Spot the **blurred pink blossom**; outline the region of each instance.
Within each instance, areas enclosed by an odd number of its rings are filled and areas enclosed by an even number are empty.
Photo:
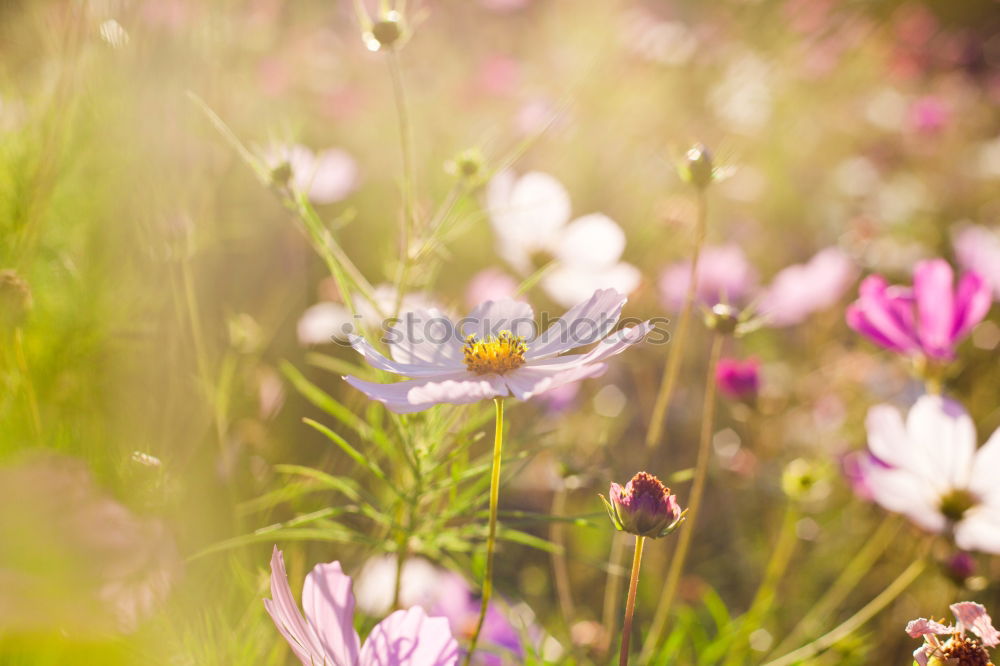
[[[759,284],[757,272],[738,245],[729,244],[721,246],[707,246],[702,250],[696,271],[697,275],[696,302],[705,305],[712,305],[722,302],[735,305],[744,305]],[[662,304],[671,311],[680,311],[683,307],[689,283],[691,262],[687,260],[671,264],[660,274],[659,287]]]
[[[338,561],[316,565],[305,580],[302,593],[304,616],[296,604],[290,588],[282,554],[275,545],[271,561],[270,598],[263,600],[266,610],[300,662],[305,666],[328,664],[339,666],[455,666],[459,657],[459,649],[445,618],[429,617],[421,607],[395,611],[374,627],[363,645],[354,627],[354,598],[351,578],[344,573]]]
[[[530,172],[520,177],[506,170],[490,180],[487,195],[487,205],[498,244],[498,252],[517,272],[526,274],[552,260],[556,262],[543,277],[540,285],[548,295],[563,306],[569,307],[587,298],[598,289],[613,288],[625,294],[631,293],[639,284],[640,274],[637,268],[620,260],[625,248],[626,238],[620,226],[602,213],[592,213],[571,221],[571,206],[569,196],[562,184],[552,176],[539,172]]]
[[[983,226],[972,225],[961,228],[953,237],[953,245],[957,260],[960,266],[967,270],[976,272],[991,286],[995,300],[1000,300],[1000,231]]]
[[[484,7],[490,10],[500,12],[507,12],[521,9],[531,4],[532,0],[479,0],[480,4]]]
[[[806,263],[792,265],[779,272],[761,297],[758,310],[767,317],[768,324],[781,327],[799,324],[814,312],[826,309],[837,303],[856,278],[858,270],[856,266],[844,252],[831,246],[820,251]]]
[[[478,87],[484,92],[490,95],[503,96],[511,94],[517,90],[521,80],[521,69],[518,61],[508,56],[495,54],[488,57],[481,63],[477,75]]]
[[[945,128],[951,117],[950,107],[942,100],[933,96],[926,96],[917,100],[911,105],[909,113],[909,122],[913,131],[923,134],[934,134]]]
[[[913,287],[889,286],[884,278],[878,275],[869,276],[861,283],[858,300],[849,306],[846,313],[847,323],[855,330],[879,345],[902,354],[921,355],[937,360],[950,360],[954,358],[956,346],[987,313],[991,303],[990,287],[977,273],[970,271],[964,274],[955,288],[952,267],[942,259],[919,261],[914,271]]]
[[[378,329],[383,321],[383,316],[391,317],[396,303],[398,291],[391,285],[379,285],[373,290],[374,303],[357,293],[352,296],[357,316],[353,317],[345,304],[329,301],[322,301],[308,308],[301,316],[297,324],[298,341],[304,346],[327,344],[335,340],[348,341],[350,334],[359,334],[362,328]],[[400,314],[423,309],[438,309],[438,305],[430,295],[424,292],[414,292],[403,297],[400,307]]]
[[[723,358],[719,360],[716,369],[715,380],[719,390],[724,395],[733,399],[745,401],[754,401],[760,389],[760,364],[758,359],[752,357],[745,360],[730,358]]]
[[[498,268],[486,268],[475,274],[470,280],[465,292],[465,300],[467,305],[471,307],[488,300],[495,300],[515,298],[518,285],[518,281]]]
[[[355,161],[344,149],[332,148],[315,153],[307,147],[299,144],[271,146],[265,153],[265,161],[272,170],[286,164],[291,168],[291,183],[296,190],[303,192],[314,202],[320,204],[329,204],[342,200],[356,188],[358,183],[358,169]]]

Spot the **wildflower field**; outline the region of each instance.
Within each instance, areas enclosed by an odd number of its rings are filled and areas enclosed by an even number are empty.
[[[995,0],[0,0],[0,666],[192,666],[821,665],[989,666],[1000,639],[989,613],[1000,614],[1000,20]]]

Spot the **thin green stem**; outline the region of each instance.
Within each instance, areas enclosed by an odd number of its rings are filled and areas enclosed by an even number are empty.
[[[469,644],[469,648],[463,663],[468,666],[476,649],[492,594],[492,581],[498,510],[500,476],[502,457],[503,423],[504,406],[503,399],[498,397],[494,399],[495,407],[495,433],[489,503],[489,522],[487,542],[487,554],[481,600],[481,606],[477,622]]]
[[[397,113],[402,161],[402,176],[401,189],[403,208],[403,215],[401,227],[400,269],[397,284],[398,292],[394,312],[398,312],[412,266],[411,241],[417,230],[417,217],[415,201],[416,181],[413,140],[413,131],[401,68],[397,51],[391,48],[386,50],[386,55]]]
[[[704,190],[698,190],[696,227],[689,274],[688,288],[675,335],[669,348],[660,386],[654,405],[646,438],[646,446],[651,449],[658,444],[665,430],[667,411],[678,378],[684,350],[693,310],[697,287],[697,268],[707,229],[707,198]]]
[[[663,633],[683,570],[695,529],[705,487],[713,433],[716,396],[715,372],[721,351],[724,338],[722,334],[715,332],[713,336],[704,390],[701,427],[698,454],[692,486],[686,523],[679,537],[676,551],[673,556],[650,632],[643,646],[641,661],[648,664]]]
[[[763,666],[789,666],[810,658],[826,650],[858,629],[883,610],[900,595],[916,580],[926,567],[927,563],[926,557],[922,557],[912,562],[889,586],[853,615],[828,633],[788,654],[767,663]]]
[[[824,594],[787,635],[785,639],[773,649],[772,654],[781,654],[790,648],[802,636],[811,637],[818,629],[819,622],[830,614],[845,598],[867,572],[892,541],[902,524],[894,515],[889,514],[851,560]]]
[[[778,537],[767,566],[763,579],[747,612],[739,624],[736,636],[725,662],[726,666],[741,664],[748,648],[747,641],[751,628],[757,627],[768,613],[774,601],[778,585],[794,551],[797,538],[796,529],[800,514],[793,500],[787,506]]]
[[[643,548],[645,537],[637,535],[635,543],[634,554],[624,620],[623,624],[619,666],[627,666],[629,658],[629,649],[635,606],[638,582]]]
[[[612,537],[612,545],[608,565],[604,596],[604,601],[602,617],[603,636],[599,644],[598,653],[603,656],[610,648],[611,638],[615,632],[617,613],[617,605],[620,594],[622,578],[622,561],[625,551],[625,543],[624,534],[615,532]]]
[[[556,547],[551,553],[553,573],[553,578],[562,617],[567,625],[571,627],[575,613],[575,609],[566,559],[565,536],[565,524],[559,520],[554,520],[550,526],[550,539]],[[567,494],[567,490],[564,483],[561,483],[554,493],[551,508],[551,515],[555,518],[559,518],[565,513]]]

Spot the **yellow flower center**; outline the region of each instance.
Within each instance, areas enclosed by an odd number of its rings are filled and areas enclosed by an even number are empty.
[[[466,339],[464,350],[464,360],[468,370],[480,375],[491,374],[503,374],[511,370],[517,369],[525,364],[525,354],[528,348],[522,336],[515,336],[512,332],[504,330],[499,332],[498,336],[488,336],[484,339],[479,339],[474,335],[469,335]]]

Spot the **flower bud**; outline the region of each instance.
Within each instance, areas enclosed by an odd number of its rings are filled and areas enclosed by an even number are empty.
[[[782,488],[790,499],[800,501],[813,501],[825,497],[829,491],[829,469],[823,464],[799,458],[792,461],[786,466],[782,476]]]
[[[735,333],[741,322],[740,313],[738,309],[732,306],[724,304],[715,304],[706,316],[706,325],[711,329],[723,334],[729,335]]]
[[[371,25],[370,29],[364,36],[364,40],[369,50],[376,51],[392,48],[400,45],[405,33],[402,15],[394,10],[386,13]]]
[[[27,283],[15,270],[8,269],[0,271],[0,325],[7,326],[17,326],[22,323],[32,305],[32,297],[30,288]]]
[[[724,395],[730,398],[748,403],[754,403],[760,387],[760,367],[757,358],[750,358],[743,361],[730,358],[723,358],[717,363],[715,378],[718,389]]]
[[[702,144],[697,144],[687,151],[681,171],[681,175],[685,180],[699,189],[705,189],[714,181],[715,171],[710,151]]]
[[[601,495],[610,518],[618,530],[644,537],[659,538],[667,535],[674,531],[684,519],[687,510],[681,511],[676,498],[656,477],[645,472],[639,472],[623,487],[613,481],[610,486],[610,502]]]
[[[445,168],[447,173],[470,184],[477,184],[483,173],[484,162],[483,157],[480,151],[476,149],[469,149],[460,153],[446,163]]]

